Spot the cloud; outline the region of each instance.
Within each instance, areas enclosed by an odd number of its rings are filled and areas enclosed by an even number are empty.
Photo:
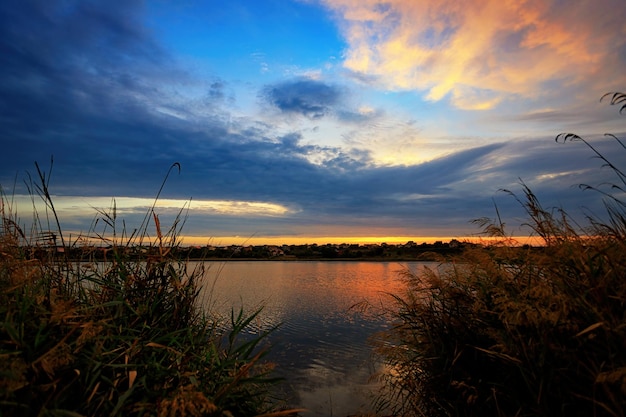
[[[372,107],[368,106],[363,106],[355,110],[351,109],[340,109],[335,113],[339,121],[346,123],[354,124],[361,127],[363,123],[372,123],[377,120],[385,118],[385,112],[381,109],[376,109]]]
[[[97,2],[38,2],[26,0],[15,4],[1,4],[0,9],[0,104],[4,118],[9,122],[3,132],[4,140],[19,140],[26,139],[43,142],[60,139],[62,135],[69,135],[76,125],[92,123],[94,132],[109,120],[119,121],[132,114],[141,120],[150,117],[150,102],[157,108],[163,101],[162,93],[156,86],[168,78],[185,79],[184,75],[172,65],[168,56],[140,25],[141,2],[122,2],[104,7]],[[41,131],[53,128],[57,133],[55,138],[40,136]]]
[[[25,0],[16,4],[0,4],[0,108],[3,128],[0,132],[0,140],[12,152],[1,155],[3,174],[11,177],[17,172],[32,167],[33,161],[45,164],[53,154],[55,158],[55,178],[62,179],[58,192],[71,194],[79,190],[91,195],[117,187],[121,189],[134,187],[139,194],[147,197],[152,191],[137,184],[144,180],[154,185],[176,157],[186,158],[198,137],[197,132],[208,127],[218,139],[227,130],[224,111],[217,105],[225,101],[225,83],[213,77],[205,83],[183,70],[142,24],[143,1],[121,1],[114,4],[88,1],[42,2]],[[197,100],[183,93],[191,87],[199,87]]]
[[[331,113],[334,106],[340,104],[342,97],[342,91],[338,87],[330,85],[320,81],[309,79],[297,79],[283,82],[265,87],[261,94],[265,100],[283,113],[292,114],[299,114],[311,119],[319,119]]]
[[[348,44],[344,64],[345,68],[355,73],[374,78],[380,86],[397,90],[423,90],[427,99],[437,101],[447,97],[458,108],[482,110],[493,108],[505,100],[515,98],[541,99],[555,92],[555,88],[545,89],[546,83],[556,83],[564,97],[576,90],[598,94],[598,84],[603,88],[624,82],[623,68],[626,48],[626,30],[622,18],[626,13],[626,3],[618,0],[583,0],[571,5],[559,1],[529,0],[520,2],[441,0],[412,1],[392,0],[383,3],[372,0],[324,0],[325,5],[334,11]]]
[[[36,160],[47,172],[51,155],[55,155],[50,187],[59,196],[83,196],[87,206],[91,198],[129,197],[150,199],[155,196],[171,163],[180,162],[182,171],[169,176],[162,198],[166,200],[201,202],[186,224],[199,234],[238,233],[244,236],[260,231],[288,234],[332,226],[345,231],[384,230],[420,235],[428,228],[440,227],[457,233],[470,220],[492,210],[492,198],[499,187],[515,187],[519,178],[527,180],[541,194],[572,206],[580,203],[580,192],[568,186],[581,182],[602,183],[601,177],[592,175],[584,148],[554,145],[553,138],[493,143],[459,151],[449,150],[418,165],[375,165],[374,147],[396,155],[418,152],[418,122],[398,122],[383,109],[360,104],[347,87],[318,79],[294,78],[264,86],[260,97],[284,115],[302,116],[304,123],[321,125],[325,135],[337,134],[336,125],[353,134],[345,144],[316,143],[290,125],[285,128],[271,117],[258,119],[231,113],[226,105],[235,101],[232,86],[214,75],[201,80],[183,68],[142,24],[142,2],[57,2],[26,1],[0,5],[0,139],[7,152],[0,154],[0,182],[5,186],[13,184],[16,172],[20,173],[17,193],[24,193],[23,173]],[[350,29],[368,31],[365,54],[371,54],[372,39],[379,39],[381,49],[369,58],[379,60],[385,43],[410,25],[400,10],[413,10],[406,4],[394,3],[378,8],[362,1],[363,9],[345,9],[343,16],[351,19]],[[449,58],[444,53],[466,24],[450,8],[448,17],[426,34],[432,57],[420,64],[432,71],[421,75],[424,89],[434,95],[442,82],[435,74]],[[497,73],[489,90],[454,81],[448,90],[457,101],[487,102],[500,99],[504,89],[497,85]],[[391,82],[401,75],[367,66],[363,70],[375,73],[376,79]],[[547,103],[543,112],[525,114],[530,121],[556,117]],[[81,203],[74,203],[63,222],[75,222]],[[402,25],[379,32],[390,20]],[[409,44],[398,43],[399,53]],[[130,212],[141,221],[143,213]],[[239,209],[241,216],[228,216]],[[169,206],[158,208],[175,213]]]

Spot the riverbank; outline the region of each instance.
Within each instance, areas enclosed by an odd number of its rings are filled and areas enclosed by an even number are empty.
[[[469,250],[492,250],[491,245],[482,245],[477,243],[452,240],[448,242],[441,242],[417,244],[413,242],[399,245],[385,244],[365,244],[288,245],[276,246],[272,245],[224,246],[176,246],[168,249],[168,254],[174,259],[197,261],[205,260],[210,261],[342,261],[374,262],[445,262],[461,256]],[[87,259],[105,261],[111,258],[112,246],[74,246],[68,249],[57,246],[36,246],[23,249],[32,258],[47,258],[51,256],[78,261]],[[159,248],[155,246],[128,246],[114,248],[118,252],[131,259],[139,259],[159,255]],[[522,252],[531,250],[537,252],[542,250],[541,246],[534,247],[523,245],[511,248],[512,252],[516,250]]]

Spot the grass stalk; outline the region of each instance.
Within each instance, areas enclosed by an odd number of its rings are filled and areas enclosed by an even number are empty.
[[[393,295],[395,326],[379,338],[377,349],[389,370],[382,375],[384,389],[377,403],[379,409],[403,416],[626,416],[626,254],[626,203],[624,199],[625,176],[623,170],[603,155],[588,141],[574,134],[559,134],[557,142],[579,141],[588,147],[614,177],[599,186],[581,185],[582,190],[599,192],[605,199],[606,221],[588,215],[588,224],[580,226],[563,210],[546,210],[528,185],[522,183],[522,197],[504,189],[524,207],[532,234],[544,241],[540,247],[513,246],[498,212],[496,220],[482,219],[476,221],[486,234],[501,240],[466,252],[451,263],[416,274],[406,273],[406,293]],[[625,94],[613,93],[611,103],[624,106]],[[617,139],[618,151],[626,150],[621,141]]]
[[[68,416],[173,416],[282,415],[293,415],[296,411],[283,409],[278,402],[272,401],[270,392],[277,379],[271,376],[271,366],[263,360],[265,334],[247,341],[239,338],[259,312],[247,315],[242,311],[234,313],[230,329],[224,329],[198,302],[203,270],[190,270],[185,261],[173,258],[171,249],[179,245],[179,233],[186,220],[186,206],[181,210],[169,229],[164,229],[155,208],[168,176],[180,164],[172,165],[139,229],[127,234],[124,223],[120,234],[115,199],[108,211],[99,210],[86,242],[97,238],[106,247],[104,260],[100,259],[97,252],[81,251],[87,258],[72,261],[66,249],[60,259],[52,248],[38,245],[36,238],[29,238],[18,225],[17,216],[9,199],[2,195],[2,224],[0,238],[0,414],[27,416],[61,415]],[[34,237],[55,225],[62,248],[75,244],[64,238],[50,189],[51,170],[46,173],[36,164],[38,184],[28,183],[29,190],[45,201],[47,224],[35,221]],[[152,239],[147,232],[150,225],[157,233]]]

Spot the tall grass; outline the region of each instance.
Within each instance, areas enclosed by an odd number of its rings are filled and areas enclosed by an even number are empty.
[[[514,246],[501,221],[477,220],[486,233],[500,238],[498,243],[469,251],[453,262],[420,274],[406,273],[407,292],[395,296],[395,326],[385,334],[377,349],[388,366],[383,378],[385,389],[377,402],[379,409],[403,416],[626,416],[626,199],[626,177],[621,168],[595,149],[592,143],[574,134],[560,134],[556,141],[583,141],[614,177],[607,187],[581,186],[604,194],[606,208],[603,219],[589,216],[585,225],[576,224],[564,210],[546,210],[528,186],[522,184],[522,196],[513,195],[527,211],[527,223],[543,242],[541,247]],[[613,105],[626,102],[626,94],[610,94]],[[622,153],[626,148],[618,138],[611,136]]]
[[[169,230],[164,230],[153,207],[149,209],[140,228],[131,232],[119,228],[115,202],[109,210],[100,210],[88,236],[70,240],[64,237],[49,189],[50,171],[46,174],[37,166],[37,180],[27,182],[34,198],[42,198],[46,205],[45,213],[33,212],[34,228],[27,233],[22,229],[10,195],[2,194],[0,246],[0,416],[221,416],[290,415],[298,410],[281,410],[280,403],[270,396],[271,388],[277,381],[271,374],[272,366],[263,360],[268,350],[263,345],[267,332],[245,340],[241,336],[258,313],[233,312],[229,326],[224,326],[198,303],[201,269],[190,270],[186,261],[172,258],[170,251],[180,243],[178,237],[186,215],[182,209]],[[99,243],[86,258],[77,260],[68,255],[75,245],[91,243]],[[42,236],[60,237],[62,251],[38,238]]]

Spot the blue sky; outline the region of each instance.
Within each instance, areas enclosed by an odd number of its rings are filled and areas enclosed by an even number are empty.
[[[165,225],[182,207],[190,208],[184,230],[187,243],[264,243],[419,240],[431,238],[465,238],[478,232],[471,219],[494,216],[496,203],[514,234],[525,233],[517,225],[524,220],[515,200],[498,191],[503,188],[521,192],[520,179],[530,186],[548,207],[563,207],[576,217],[602,212],[600,194],[577,189],[579,183],[598,185],[613,177],[582,143],[555,144],[556,134],[569,131],[585,136],[623,168],[626,152],[603,133],[625,134],[625,119],[601,95],[626,89],[626,4],[622,0],[521,2],[440,0],[378,2],[369,0],[153,1],[49,1],[19,0],[0,3],[0,106],[1,130],[0,181],[26,229],[33,209],[27,185],[36,161],[47,171],[54,156],[50,185],[64,230],[75,235],[88,233],[95,217],[115,200],[118,213],[130,228],[138,226],[172,163],[179,162],[182,170],[171,174],[156,209]]]

